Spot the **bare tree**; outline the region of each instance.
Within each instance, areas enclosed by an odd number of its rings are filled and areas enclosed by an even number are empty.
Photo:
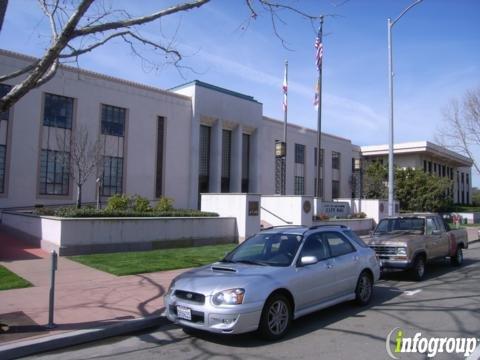
[[[480,169],[478,161],[475,157],[476,152],[480,149],[480,87],[466,92],[460,101],[456,99],[452,99],[448,107],[444,110],[443,117],[443,124],[437,131],[435,139],[436,141],[446,147],[464,154],[472,159],[474,168],[479,175]]]
[[[75,62],[81,56],[99,47],[116,38],[120,38],[129,46],[135,55],[143,57],[136,48],[138,45],[150,47],[162,54],[164,63],[169,63],[179,68],[182,55],[176,47],[173,40],[165,44],[145,37],[140,34],[139,29],[142,25],[160,20],[170,15],[202,7],[211,0],[193,0],[171,6],[152,13],[134,17],[124,9],[115,9],[110,6],[106,6],[103,0],[83,0],[79,1],[63,0],[38,0],[39,6],[49,21],[51,30],[51,39],[50,44],[43,56],[29,65],[8,74],[0,76],[0,82],[12,79],[22,78],[17,83],[7,94],[0,99],[0,111],[5,111],[31,90],[47,82],[55,75],[60,63]],[[249,15],[242,25],[242,29],[246,29],[251,21],[256,19],[260,13],[270,17],[274,33],[285,46],[285,42],[278,32],[278,23],[284,23],[281,17],[281,11],[288,11],[313,22],[321,17],[311,15],[294,6],[287,4],[295,0],[272,1],[268,0],[236,0],[244,2]]]
[[[99,174],[102,168],[103,163],[104,143],[100,137],[92,141],[90,138],[88,130],[84,125],[73,131],[68,131],[68,136],[66,131],[61,134],[59,133],[57,137],[57,143],[59,148],[64,150],[61,154],[61,160],[64,167],[68,169],[69,177],[75,184],[77,191],[76,207],[80,208],[82,204],[82,190],[83,186],[92,174]]]

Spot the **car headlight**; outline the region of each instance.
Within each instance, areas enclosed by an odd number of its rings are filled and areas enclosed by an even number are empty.
[[[396,253],[398,255],[405,255],[406,257],[407,253],[407,248],[405,247],[398,247]]]
[[[241,288],[234,288],[236,289],[232,289],[224,290],[215,294],[212,298],[212,300],[213,304],[218,305],[231,305],[242,304],[244,299],[245,290]]]

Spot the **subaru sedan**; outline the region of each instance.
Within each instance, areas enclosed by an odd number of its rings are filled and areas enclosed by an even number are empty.
[[[173,280],[164,298],[165,314],[168,319],[178,324],[187,331],[194,329],[226,334],[238,334],[257,330],[265,338],[275,340],[284,336],[290,327],[292,320],[313,312],[345,301],[354,300],[361,305],[369,304],[372,296],[374,283],[380,277],[380,271],[375,254],[357,235],[345,226],[288,226],[271,228],[260,232],[242,243],[218,262],[183,273]]]

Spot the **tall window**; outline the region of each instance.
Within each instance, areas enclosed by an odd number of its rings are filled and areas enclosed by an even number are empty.
[[[115,194],[121,194],[123,185],[123,158],[119,157],[108,156],[104,156],[103,167],[103,178],[101,192],[101,196],[111,196]]]
[[[66,97],[47,93],[45,95],[44,110],[43,125],[45,126],[61,128],[66,129],[72,129],[73,107],[73,98]]]
[[[242,137],[242,175],[241,192],[244,193],[248,193],[249,191],[249,178],[250,156],[250,135],[248,134],[243,134]]]
[[[42,195],[69,195],[69,178],[70,154],[66,151],[59,151],[49,148],[43,148],[40,154],[40,186],[39,193]],[[43,126],[47,127],[49,133],[51,128],[60,128],[71,132],[73,119],[73,111],[74,99],[69,97],[46,93],[44,98],[43,119]]]
[[[305,194],[304,177],[300,176],[295,176],[294,179],[294,191],[295,195],[303,195]]]
[[[164,130],[165,121],[164,117],[158,117],[157,132],[157,155],[156,178],[156,197],[158,198],[162,196],[163,192],[163,168],[164,146]]]
[[[332,180],[332,198],[339,198],[340,196],[340,182],[337,180]]]
[[[305,145],[299,144],[295,144],[295,163],[300,164],[304,164],[305,162]]]
[[[221,192],[230,192],[230,178],[231,156],[231,136],[232,132],[229,130],[222,130],[222,163],[221,186]]]
[[[4,193],[5,192],[6,162],[6,145],[0,145],[0,193]]]
[[[69,176],[68,172],[69,164],[69,154],[64,152],[49,150],[41,150],[40,167],[40,194],[45,195],[68,195],[69,191]]]
[[[102,134],[106,135],[110,135],[120,137],[124,136],[125,125],[126,113],[126,109],[118,107],[107,105],[102,105],[101,128]]]
[[[299,144],[295,144],[295,165],[294,188],[294,195],[305,195],[305,145]]]
[[[340,155],[342,155],[338,152],[332,151],[332,169],[340,169]]]
[[[201,125],[200,128],[199,154],[199,182],[198,189],[199,193],[207,193],[209,190],[209,184],[210,148],[210,140],[211,128],[207,126]]]

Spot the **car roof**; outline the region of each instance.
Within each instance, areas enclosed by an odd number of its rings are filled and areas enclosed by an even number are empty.
[[[313,232],[316,230],[350,230],[347,226],[339,224],[323,224],[321,225],[314,225],[309,227],[304,225],[288,225],[276,226],[264,229],[260,232],[263,233],[278,234],[278,233],[298,235],[303,235],[309,232]]]

